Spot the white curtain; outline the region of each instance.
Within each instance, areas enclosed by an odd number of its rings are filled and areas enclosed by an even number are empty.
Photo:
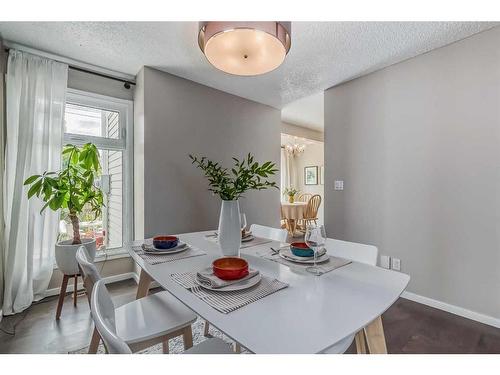
[[[4,186],[4,217],[5,223],[4,252],[4,291],[3,314],[12,314],[20,312],[30,306],[32,302],[43,298],[52,274],[54,259],[54,245],[57,239],[58,214],[47,209],[41,216],[39,212],[43,204],[37,197],[27,200],[27,187],[23,186],[24,180],[34,174],[40,174],[46,171],[55,171],[60,170],[65,98],[67,85],[68,65],[15,50],[11,50],[8,59],[6,79],[6,140]]]
[[[4,51],[2,40],[0,38],[0,321],[3,313],[2,309],[3,301],[3,284],[4,274],[3,269],[4,245],[2,240],[4,237],[3,208],[3,182],[4,160],[4,120],[5,116],[4,105],[4,77],[6,69],[6,55]]]
[[[281,148],[281,186],[282,192],[286,187],[298,188],[298,176],[296,163],[295,156],[287,152],[285,148]]]

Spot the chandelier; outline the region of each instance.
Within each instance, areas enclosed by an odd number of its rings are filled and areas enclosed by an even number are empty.
[[[290,143],[285,145],[284,147],[286,152],[291,155],[296,156],[297,156],[304,152],[306,145],[304,144],[299,144],[297,141],[297,137],[294,138],[294,143]]]
[[[198,40],[199,47],[211,64],[219,70],[235,75],[246,76],[253,76],[262,74],[272,71],[282,64],[291,46],[291,22],[279,22],[275,21],[259,22],[200,22]]]

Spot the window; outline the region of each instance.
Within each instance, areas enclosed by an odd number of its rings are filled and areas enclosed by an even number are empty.
[[[97,246],[99,251],[110,250],[121,252],[124,243],[132,240],[132,231],[133,222],[132,211],[133,207],[132,180],[133,145],[132,136],[132,102],[80,91],[69,89],[67,94],[64,124],[64,144],[82,145],[89,142],[94,143],[99,150],[102,173],[97,182],[104,193],[104,205],[101,216],[96,218],[89,211],[85,211],[79,216],[81,236],[96,238]],[[62,211],[59,231],[62,238],[71,236],[71,225],[68,219],[68,213]]]

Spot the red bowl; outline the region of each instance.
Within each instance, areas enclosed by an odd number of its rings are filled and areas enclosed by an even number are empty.
[[[303,249],[305,250],[310,249],[308,245],[304,242],[294,242],[289,245],[299,249]]]
[[[242,258],[234,257],[223,257],[215,260],[212,265],[214,274],[219,278],[223,280],[234,280],[242,278],[249,274],[248,267],[248,262]]]

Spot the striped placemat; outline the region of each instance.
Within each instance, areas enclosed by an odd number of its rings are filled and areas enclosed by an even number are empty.
[[[300,269],[304,269],[312,266],[315,264],[303,264],[287,260],[283,258],[277,253],[271,250],[267,250],[256,253],[260,256],[266,259],[271,260],[276,262],[287,266],[291,268]],[[320,274],[324,274],[349,264],[353,262],[346,259],[333,256],[329,256],[329,260],[321,263],[316,263],[320,270]]]
[[[263,275],[259,284],[247,289],[238,291],[224,291],[226,292],[208,290],[201,287],[195,283],[196,272],[191,272],[187,273],[177,273],[171,274],[171,278],[176,282],[185,288],[190,290],[192,293],[212,307],[225,314],[229,313],[258,300],[287,287],[287,284],[276,279],[273,279]]]
[[[242,249],[259,245],[272,242],[272,240],[264,238],[256,237],[254,237],[254,239],[250,241],[246,242],[241,242],[240,249]],[[218,243],[218,240],[216,235],[206,235],[205,238],[209,241],[213,242]]]
[[[138,255],[148,263],[152,265],[179,260],[182,259],[199,256],[206,255],[206,253],[197,248],[190,245],[186,245],[190,248],[179,253],[171,254],[151,254],[144,252],[141,246],[133,246],[132,248],[137,255]]]

